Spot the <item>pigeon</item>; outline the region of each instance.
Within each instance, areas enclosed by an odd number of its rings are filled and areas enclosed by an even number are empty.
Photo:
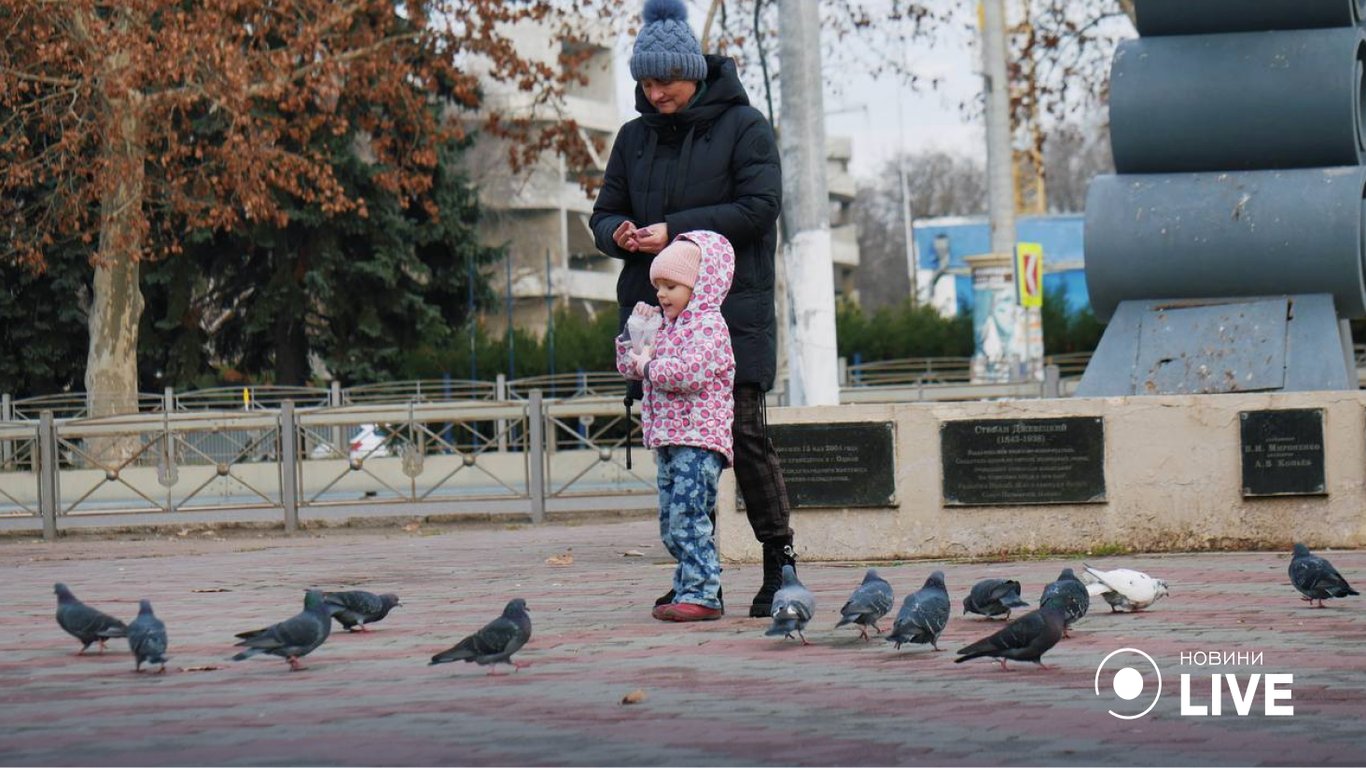
[[[879,576],[875,569],[868,569],[860,586],[855,589],[850,598],[841,609],[841,620],[834,626],[836,628],[852,623],[858,625],[863,640],[868,641],[867,627],[872,626],[880,635],[882,631],[876,622],[889,611],[894,603],[894,596],[890,584]]]
[[[895,643],[895,648],[899,649],[902,643],[928,643],[938,652],[937,640],[944,629],[950,616],[951,608],[942,571],[934,571],[925,582],[921,589],[907,596],[898,614],[891,634],[887,637],[887,641]]]
[[[1095,581],[1086,585],[1090,597],[1101,596],[1111,607],[1113,613],[1121,610],[1138,611],[1149,607],[1159,599],[1169,594],[1168,587],[1164,580],[1156,579],[1142,572],[1124,568],[1107,571],[1101,571],[1083,564],[1086,574]]]
[[[402,605],[397,595],[389,593],[379,595],[363,590],[324,593],[324,602],[344,609],[334,614],[334,618],[348,631],[367,632],[366,623],[376,623],[386,617],[391,609]]]
[[[1012,609],[1029,607],[1029,604],[1021,599],[1021,587],[1018,581],[989,578],[976,583],[969,594],[963,601],[964,614],[976,613],[990,618],[1004,614],[1005,619],[1009,620]]]
[[[1046,669],[1051,669],[1042,662],[1042,656],[1063,637],[1066,619],[1065,598],[1057,595],[1051,595],[1043,601],[1040,608],[1030,612],[1010,623],[993,634],[958,650],[959,657],[955,659],[955,664],[981,657],[995,657],[1001,665],[1002,670],[1009,671],[1006,660],[1031,661]]]
[[[233,661],[241,661],[258,654],[265,653],[285,658],[293,672],[305,669],[298,660],[319,647],[330,635],[332,613],[341,609],[324,601],[323,592],[318,590],[307,590],[304,604],[304,610],[289,619],[262,629],[243,632],[235,635],[242,640],[234,645],[247,647],[232,657]]]
[[[429,666],[456,661],[474,662],[481,666],[507,663],[519,670],[528,664],[512,661],[511,656],[525,645],[531,637],[532,625],[524,599],[518,598],[508,601],[501,615],[473,634],[466,637],[452,647],[432,657]],[[489,675],[496,674],[496,666],[490,668]]]
[[[78,600],[64,583],[56,583],[53,588],[58,600],[56,619],[59,625],[83,644],[77,655],[83,655],[91,644],[98,642],[100,654],[104,653],[107,639],[126,637],[127,627],[123,622],[85,604]]]
[[[1347,582],[1328,560],[1312,554],[1304,543],[1295,543],[1293,549],[1293,554],[1289,569],[1289,576],[1294,586],[1303,595],[1302,599],[1311,602],[1318,600],[1318,608],[1325,607],[1323,601],[1329,598],[1359,595]]]
[[[782,636],[790,640],[794,631],[803,645],[811,645],[804,637],[803,631],[816,610],[814,595],[801,584],[792,565],[786,563],[781,570],[782,581],[781,586],[773,597],[771,612],[774,624],[765,632],[765,636]]]
[[[1064,600],[1062,604],[1066,614],[1066,623],[1063,636],[1068,637],[1066,629],[1078,620],[1085,616],[1089,609],[1090,601],[1090,596],[1085,584],[1078,579],[1071,568],[1064,568],[1057,579],[1045,587],[1040,600],[1041,605],[1052,596],[1059,596]]]
[[[159,673],[164,673],[167,659],[166,654],[168,644],[167,635],[164,623],[154,615],[150,600],[141,599],[138,616],[127,626],[127,636],[130,648],[135,657],[135,672],[140,672],[141,663],[160,664]]]

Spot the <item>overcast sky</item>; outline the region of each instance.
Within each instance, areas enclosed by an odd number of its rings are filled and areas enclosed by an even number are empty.
[[[939,78],[943,81],[937,90],[914,91],[888,76],[878,80],[860,72],[850,71],[839,93],[833,92],[828,81],[825,95],[826,123],[828,136],[846,136],[852,140],[851,172],[858,177],[870,177],[902,147],[912,152],[935,149],[985,157],[984,132],[980,122],[967,122],[958,105],[979,99],[981,84],[976,50],[965,34],[961,40],[938,40],[933,49],[921,48],[906,51],[911,69],[927,80]],[[635,117],[632,81],[626,66],[634,40],[623,37],[618,43],[618,102],[623,120]],[[706,9],[699,10],[693,2],[690,21],[697,32]],[[751,101],[762,109],[763,94],[750,93]]]

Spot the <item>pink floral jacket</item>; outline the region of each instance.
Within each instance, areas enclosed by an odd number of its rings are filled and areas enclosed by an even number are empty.
[[[720,308],[731,286],[735,262],[733,246],[723,235],[701,229],[676,236],[697,244],[701,250],[699,273],[690,303],[673,322],[666,321],[655,337],[653,357],[646,366],[643,386],[642,421],[645,448],[653,449],[662,446],[691,446],[712,450],[722,454],[728,467],[733,461],[732,427],[734,407],[735,362],[728,329]],[[617,370],[628,378],[637,379],[629,356],[630,344],[624,335],[616,340]]]

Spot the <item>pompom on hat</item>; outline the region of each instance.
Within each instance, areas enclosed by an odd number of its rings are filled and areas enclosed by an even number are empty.
[[[648,78],[670,81],[679,80],[701,81],[707,77],[707,65],[700,46],[687,21],[687,8],[682,0],[646,0],[642,14],[644,24],[637,37],[629,64],[630,72],[634,80],[639,81]]]
[[[697,244],[685,239],[676,239],[653,259],[649,274],[652,286],[662,279],[692,288],[695,287],[700,267],[701,249]]]

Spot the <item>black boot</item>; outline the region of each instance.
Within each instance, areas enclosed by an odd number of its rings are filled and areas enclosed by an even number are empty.
[[[781,570],[784,565],[796,565],[795,552],[790,540],[763,543],[763,579],[761,587],[755,596],[749,612],[750,617],[763,618],[771,616],[773,596],[781,586],[782,580]]]

